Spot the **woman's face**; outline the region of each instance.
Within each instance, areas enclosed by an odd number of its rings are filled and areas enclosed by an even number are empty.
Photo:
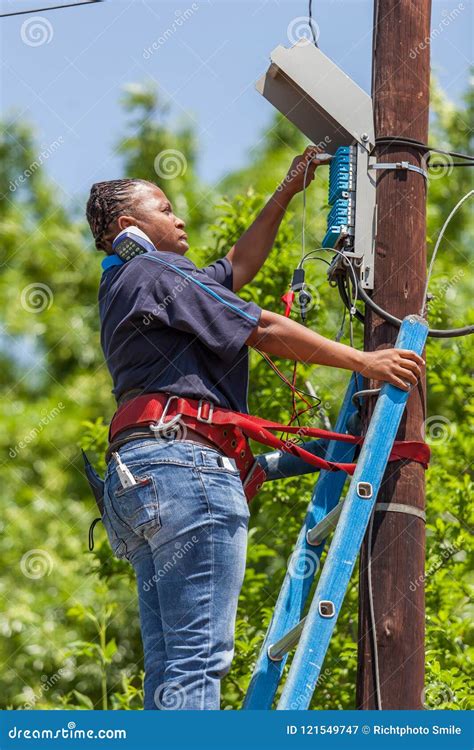
[[[174,215],[171,204],[162,190],[154,185],[137,185],[133,207],[129,213],[118,218],[117,223],[120,231],[130,226],[136,226],[145,232],[158,250],[174,252],[183,256],[189,248],[186,232],[184,232],[185,222]]]

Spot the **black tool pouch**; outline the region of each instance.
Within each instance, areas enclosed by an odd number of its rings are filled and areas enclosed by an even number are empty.
[[[104,513],[104,480],[97,474],[84,451],[82,449],[82,454],[84,462],[86,476],[88,480],[92,493],[96,501],[100,516],[94,519],[89,529],[89,550],[92,551],[94,547],[93,531],[97,523],[102,520],[102,517]]]

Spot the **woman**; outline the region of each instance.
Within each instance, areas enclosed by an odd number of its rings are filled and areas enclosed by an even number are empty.
[[[419,378],[422,359],[412,352],[393,350],[364,353],[331,341],[289,319],[238,298],[236,292],[256,275],[269,253],[289,200],[303,188],[304,167],[318,152],[312,146],[295,158],[285,179],[251,226],[225,256],[201,270],[184,256],[189,248],[184,221],[177,217],[163,190],[144,180],[117,180],[93,184],[86,213],[97,248],[107,253],[99,294],[102,348],[114,383],[113,393],[120,405],[138,394],[162,392],[192,399],[203,399],[225,408],[247,413],[248,346],[289,359],[344,368],[408,389]],[[144,709],[219,709],[220,679],[229,671],[233,655],[236,608],[244,574],[249,511],[240,475],[218,445],[181,423],[173,432],[135,436],[129,432],[109,462],[105,480],[105,509],[103,519],[114,554],[131,562],[136,574],[145,666]],[[135,225],[149,237],[164,265],[153,263],[150,254],[140,255],[123,264],[113,255],[112,242],[122,230]],[[307,183],[314,178],[315,162],[307,170]]]

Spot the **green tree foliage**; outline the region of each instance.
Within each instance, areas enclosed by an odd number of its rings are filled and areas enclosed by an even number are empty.
[[[143,663],[133,571],[126,561],[113,558],[101,524],[95,529],[95,552],[87,551],[87,528],[97,513],[82,471],[80,447],[84,447],[101,470],[108,426],[114,407],[110,380],[100,350],[97,302],[99,262],[83,219],[65,209],[40,165],[34,168],[38,146],[29,125],[7,122],[0,144],[2,171],[2,226],[0,288],[2,392],[0,440],[2,449],[2,503],[0,549],[2,560],[0,634],[3,708],[86,708],[139,709],[142,702]],[[428,708],[468,708],[468,687],[472,613],[469,597],[472,545],[469,537],[472,449],[472,383],[468,368],[471,340],[430,341],[428,347],[429,418],[426,432],[433,449],[433,460],[428,475],[427,563],[425,580],[427,597],[427,660],[425,702]],[[225,178],[218,193],[199,183],[195,173],[198,145],[190,127],[169,128],[167,110],[153,90],[136,86],[127,88],[123,104],[131,116],[129,130],[120,143],[124,175],[155,179],[189,221],[193,260],[202,265],[225,253],[253,220],[286,171],[294,155],[307,144],[298,132],[278,115],[249,154],[247,166]],[[239,708],[314,484],[314,474],[266,485],[253,502],[246,577],[239,605],[235,662],[223,685],[222,706]],[[431,323],[446,326],[471,322],[469,213],[466,206],[452,224],[440,251],[432,286]],[[311,707],[348,709],[354,707],[357,640],[357,579],[353,579]],[[292,270],[301,253],[302,198],[298,196],[289,208],[268,263],[241,295],[275,311],[282,311],[280,296],[287,290]],[[251,354],[250,412],[285,421],[291,414],[290,392],[255,351]],[[315,261],[308,270],[313,299],[308,324],[332,338],[340,327],[342,312],[337,293],[327,285],[324,264]],[[432,141],[467,150],[468,123],[472,117],[472,97],[458,110],[434,88]],[[469,170],[448,169],[430,182],[428,235],[431,248],[446,214],[469,185]],[[307,422],[335,421],[347,380],[347,372],[298,366],[298,383],[312,382],[322,406]],[[308,192],[307,249],[317,248],[323,235],[327,177],[322,169]],[[185,157],[186,167],[173,180],[156,177],[155,159],[169,148]],[[293,364],[276,360],[288,378]]]
[[[170,127],[167,123],[169,112],[169,104],[161,101],[153,85],[130,85],[125,88],[123,99],[123,107],[130,115],[129,134],[118,143],[117,152],[124,157],[124,172],[127,176],[149,180],[157,183],[166,193],[178,215],[186,218],[190,228],[189,238],[191,244],[199,238],[205,226],[212,218],[212,207],[213,193],[208,187],[200,183],[196,174],[196,162],[198,145],[193,131],[188,124]]]

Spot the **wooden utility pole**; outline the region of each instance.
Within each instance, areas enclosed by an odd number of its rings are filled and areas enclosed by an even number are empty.
[[[376,511],[373,520],[371,555],[373,602],[378,659],[381,707],[377,699],[374,652],[368,581],[368,534],[364,542],[360,562],[359,623],[359,647],[356,703],[360,709],[418,709],[423,707],[424,661],[424,589],[425,529],[423,520],[411,514],[391,511]],[[401,136],[427,143],[429,106],[431,0],[374,0],[374,43],[372,89],[376,137]],[[400,318],[420,311],[426,274],[426,183],[424,177],[414,171],[374,171],[377,176],[377,230],[374,302]],[[425,505],[424,468],[415,462],[389,464],[377,502],[402,504],[423,510]],[[423,424],[425,420],[425,383],[421,382],[410,396],[397,439],[423,440]],[[365,349],[370,351],[394,345],[398,330],[366,308]],[[401,144],[386,146],[377,146],[377,162],[406,161],[421,167],[423,154],[418,149]],[[364,416],[365,425],[370,418],[375,399],[369,398]]]

